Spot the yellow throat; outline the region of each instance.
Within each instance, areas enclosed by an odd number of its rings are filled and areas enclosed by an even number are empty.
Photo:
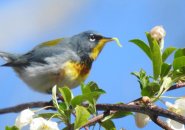
[[[95,48],[93,48],[92,53],[91,51],[90,58],[93,58],[91,59],[95,60],[103,48],[106,43],[110,41],[112,41],[112,39],[101,39]]]

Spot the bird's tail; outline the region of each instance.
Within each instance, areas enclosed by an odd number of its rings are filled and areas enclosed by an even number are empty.
[[[16,60],[18,56],[16,55],[4,52],[0,52],[0,57],[6,61],[6,63],[1,66],[7,66],[5,65]]]

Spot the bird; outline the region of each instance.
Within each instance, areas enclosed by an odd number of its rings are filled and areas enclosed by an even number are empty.
[[[56,85],[60,87],[66,86],[72,89],[78,86],[85,81],[89,74],[93,63],[97,58],[100,53],[107,42],[116,41],[120,47],[121,45],[116,38],[106,37],[95,31],[85,31],[78,34],[74,35],[70,37],[60,38],[41,43],[26,53],[22,54],[13,54],[1,51],[0,52],[0,57],[5,60],[6,63],[3,64],[2,67],[12,67],[19,77],[32,89],[38,92],[49,94],[51,94],[52,88]]]

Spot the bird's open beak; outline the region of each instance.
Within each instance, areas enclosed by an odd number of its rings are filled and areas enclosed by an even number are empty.
[[[103,39],[102,39],[105,43],[108,42],[115,41],[119,47],[123,47],[122,46],[118,38],[114,37],[113,38],[107,37],[103,37]]]

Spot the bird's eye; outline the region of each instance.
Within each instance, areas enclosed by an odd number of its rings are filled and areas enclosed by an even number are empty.
[[[90,34],[89,36],[89,40],[92,42],[93,42],[97,39],[96,38],[94,34]]]

